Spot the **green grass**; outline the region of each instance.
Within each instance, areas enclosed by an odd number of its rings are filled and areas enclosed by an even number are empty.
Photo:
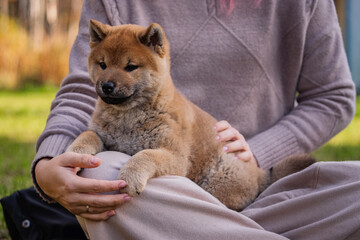
[[[34,89],[12,92],[0,91],[0,198],[8,195],[17,190],[25,188],[32,185],[30,174],[30,166],[35,153],[35,146],[36,140],[45,126],[47,116],[49,112],[51,101],[55,97],[56,89],[47,87],[48,88]],[[2,212],[2,208],[0,206],[0,239],[9,239],[5,224]]]
[[[316,158],[322,161],[335,161],[356,160],[360,160],[360,96],[358,96],[357,99],[356,109],[356,113],[354,118],[347,128],[346,128],[341,132],[333,138],[326,144],[313,153]]]
[[[35,146],[36,140],[45,126],[47,116],[49,112],[51,102],[54,97],[56,92],[55,88],[36,88],[22,91],[8,92],[4,91],[0,91],[0,198],[8,195],[17,190],[31,186],[30,168],[31,162],[35,154]],[[360,96],[357,99],[357,110],[356,117],[348,127],[334,138],[328,143],[313,154],[320,160],[360,160]],[[0,239],[9,239],[2,213],[2,209],[0,207]]]

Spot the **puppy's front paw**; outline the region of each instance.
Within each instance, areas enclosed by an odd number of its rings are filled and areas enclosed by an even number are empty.
[[[121,192],[129,194],[131,196],[136,196],[141,194],[144,189],[147,182],[148,178],[144,173],[139,172],[124,168],[122,169],[121,169],[119,174],[118,177],[119,180],[123,180],[127,183],[126,187],[120,190]]]

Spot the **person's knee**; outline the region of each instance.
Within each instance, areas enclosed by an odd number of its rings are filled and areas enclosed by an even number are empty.
[[[118,166],[122,167],[131,157],[131,156],[124,153],[113,151],[104,151],[106,152],[101,152],[96,155],[98,157],[101,159],[102,159],[102,163],[104,163],[107,165],[114,166]]]
[[[100,166],[99,166],[95,168],[90,168],[84,169],[78,174],[81,176],[87,178],[99,179],[104,180],[113,180],[117,179],[117,176],[122,166],[129,160],[131,156],[128,155],[120,152],[110,151],[106,151],[108,152],[101,152],[96,155],[98,157],[102,160]]]

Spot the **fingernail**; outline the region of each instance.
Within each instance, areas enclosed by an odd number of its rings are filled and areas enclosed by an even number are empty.
[[[98,165],[101,161],[101,159],[97,157],[92,157],[90,161],[92,165]]]
[[[220,136],[216,136],[216,140],[219,141],[220,141]]]
[[[127,186],[127,183],[123,181],[121,182],[120,182],[118,186],[119,188],[123,188]]]
[[[123,202],[126,203],[124,202],[129,202],[131,199],[131,197],[127,195],[123,197]]]
[[[226,146],[224,146],[223,149],[223,151],[227,152],[229,148]]]
[[[107,214],[108,217],[114,216],[116,213],[114,210],[110,210],[112,211],[108,211]]]

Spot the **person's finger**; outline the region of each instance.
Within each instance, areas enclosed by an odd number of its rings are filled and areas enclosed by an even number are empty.
[[[72,152],[68,152],[64,153],[61,159],[58,159],[60,165],[64,167],[72,167],[77,168],[75,167],[86,168],[91,168],[98,167],[101,163],[101,159],[98,157],[86,154],[80,154]]]
[[[115,215],[115,211],[113,210],[108,211],[103,213],[98,214],[82,213],[77,215],[79,216],[86,219],[96,221],[103,221],[109,219],[110,217]]]
[[[240,152],[235,154],[235,157],[239,160],[246,162],[250,161],[253,157],[252,153],[249,151],[242,151]]]
[[[76,177],[69,188],[72,188],[68,190],[73,192],[94,193],[102,193],[116,191],[127,186],[126,182],[123,180],[103,180],[84,178],[80,177]]]
[[[97,208],[111,208],[113,209],[131,200],[131,197],[127,194],[110,194],[106,195],[98,194],[77,194],[72,196],[72,198],[67,201],[68,205],[75,207],[84,206],[91,206]]]
[[[243,138],[241,134],[236,130],[233,128],[229,128],[225,130],[218,133],[217,138],[218,141],[222,142],[238,140],[243,140]]]
[[[240,140],[235,140],[237,141],[233,141],[227,144],[223,147],[223,150],[228,153],[233,153],[241,151],[247,150],[247,145],[244,141]]]
[[[231,126],[227,121],[223,120],[222,120],[218,122],[217,122],[214,127],[217,132],[220,132],[225,130],[226,129],[230,128]]]
[[[73,207],[71,210],[73,214],[77,215],[85,213],[92,214],[99,214],[107,212],[116,209],[111,207],[101,208],[95,207],[88,205],[83,205],[85,206],[81,206]]]

